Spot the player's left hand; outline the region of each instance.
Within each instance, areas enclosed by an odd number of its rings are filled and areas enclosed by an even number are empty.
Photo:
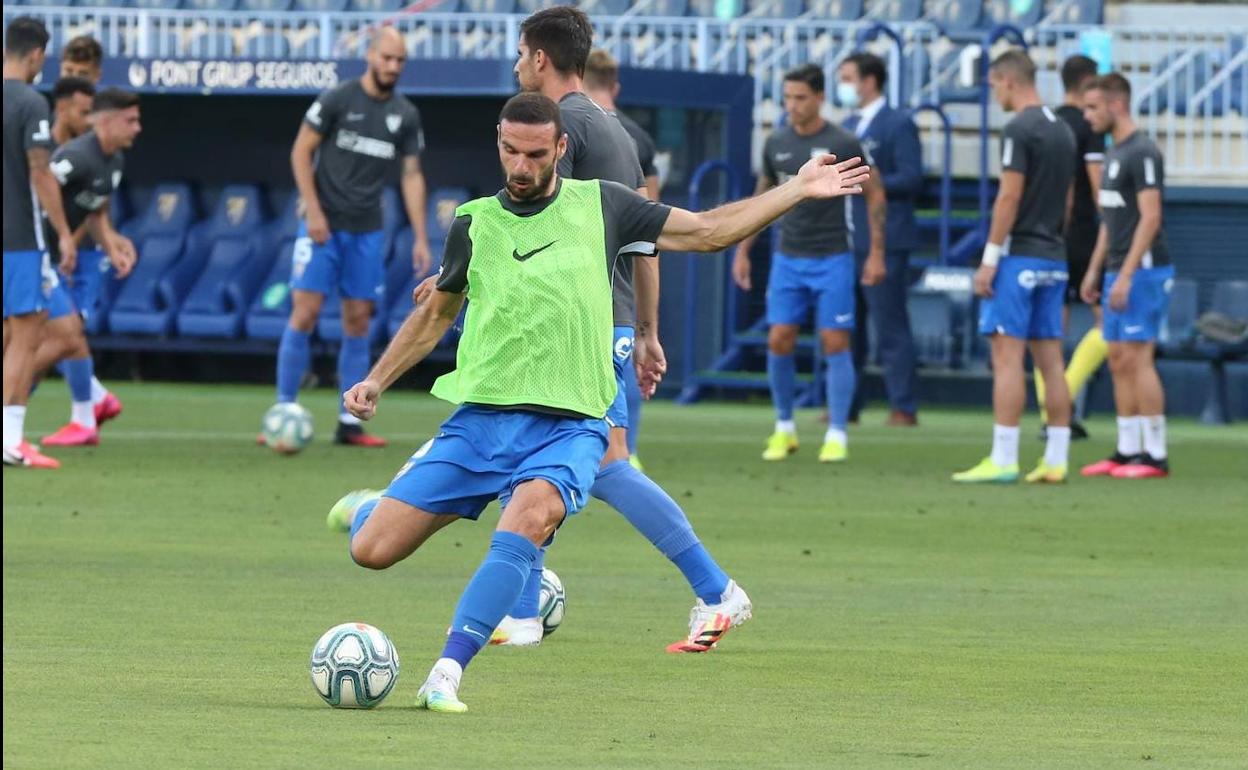
[[[365,421],[369,420],[374,416],[381,391],[380,385],[376,382],[371,380],[363,380],[344,393],[344,404],[348,411],[357,418]]]
[[[436,287],[438,276],[435,274],[426,278],[417,285],[413,291],[413,305],[419,305],[426,301],[432,294]]]
[[[107,257],[114,268],[119,279],[123,279],[129,275],[137,261],[137,251],[131,239],[118,233],[110,239],[110,243],[107,252]]]
[[[1131,289],[1132,281],[1131,276],[1120,273],[1115,279],[1110,293],[1109,302],[1111,309],[1117,312],[1121,312],[1125,310],[1127,306]]]
[[[876,286],[883,282],[887,275],[887,270],[883,254],[881,253],[874,253],[869,255],[863,266],[861,281],[862,285],[867,286]]]
[[[635,339],[633,357],[639,388],[643,399],[648,400],[654,395],[667,370],[667,363],[664,350],[657,336],[652,334],[645,337]]]
[[[429,246],[425,238],[418,237],[414,239],[412,254],[412,262],[415,275],[422,276],[426,274],[430,268],[432,259]]]
[[[991,298],[993,295],[993,284],[997,270],[996,266],[981,265],[974,274],[973,283],[974,293],[978,296],[984,298]]]
[[[799,171],[797,177],[803,185],[808,198],[828,198],[861,193],[864,185],[870,178],[870,168],[859,156],[838,162],[835,155],[828,154],[815,157],[805,163]]]

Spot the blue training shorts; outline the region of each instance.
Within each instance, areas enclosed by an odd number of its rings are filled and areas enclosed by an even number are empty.
[[[1006,256],[1000,260],[993,285],[993,297],[982,301],[980,311],[979,332],[984,335],[1002,334],[1026,340],[1063,338],[1063,311],[1068,274],[1065,261],[1023,256]]]
[[[293,250],[291,289],[317,292],[332,298],[337,295],[344,298],[366,300],[376,302],[381,299],[384,287],[383,231],[356,233],[334,230],[325,244],[316,244],[307,234],[306,223],[301,220]]]
[[[813,303],[816,329],[854,329],[856,308],[855,281],[856,267],[853,254],[849,252],[821,257],[790,257],[778,251],[773,253],[766,299],[768,325],[801,325],[807,320]]]
[[[53,320],[78,312],[84,320],[96,309],[103,277],[112,267],[103,251],[90,249],[78,251],[78,260],[70,284],[62,279],[53,290],[49,300],[49,320]]]
[[[632,360],[635,332],[633,327],[617,325],[614,329],[614,339],[612,360],[616,379],[617,393],[606,414],[605,418],[611,428],[627,428],[629,424],[625,374],[626,367],[632,365]]]
[[[1112,287],[1118,276],[1116,272],[1106,274],[1102,299],[1104,326],[1104,339],[1108,342],[1152,342],[1158,339],[1163,325],[1167,317],[1174,278],[1174,266],[1137,269],[1133,276],[1126,309],[1120,313],[1111,309],[1109,300]]]
[[[443,423],[437,436],[421,447],[400,470],[383,494],[433,514],[452,514],[475,520],[495,498],[505,507],[516,485],[526,481],[543,478],[558,489],[568,514],[576,513],[585,505],[607,447],[608,426],[603,419],[561,417],[529,411],[513,411],[469,404],[460,407]]]
[[[59,283],[55,272],[51,266],[49,256],[46,252],[32,250],[28,251],[3,251],[3,308],[4,318],[47,311],[52,291]]]

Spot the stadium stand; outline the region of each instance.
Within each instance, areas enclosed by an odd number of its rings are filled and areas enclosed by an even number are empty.
[[[126,233],[135,243],[141,257],[134,270],[123,284],[108,313],[108,327],[115,334],[132,334],[165,335],[172,331],[174,318],[189,282],[183,277],[186,271],[177,269],[185,254],[189,231],[195,219],[195,205],[190,187],[184,184],[166,184],[157,188],[145,213]]]

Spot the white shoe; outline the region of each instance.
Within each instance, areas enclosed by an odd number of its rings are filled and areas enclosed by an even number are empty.
[[[467,705],[460,701],[457,694],[459,682],[436,664],[418,692],[416,706],[435,712],[448,713],[465,713],[468,709]]]
[[[719,603],[709,605],[698,598],[690,614],[689,634],[687,638],[668,646],[667,651],[672,653],[697,652],[707,652],[714,648],[722,638],[731,628],[741,625],[752,617],[752,604],[748,596],[734,581],[730,581]]]
[[[539,617],[519,619],[505,616],[499,624],[490,639],[489,644],[493,645],[526,647],[539,645],[543,638],[543,626]]]

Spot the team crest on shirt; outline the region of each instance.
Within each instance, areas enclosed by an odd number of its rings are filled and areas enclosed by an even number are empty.
[[[397,133],[402,123],[402,116],[393,114],[386,116],[385,121],[387,127],[391,133]]]
[[[1112,180],[1117,178],[1120,170],[1120,163],[1117,159],[1110,162],[1107,171],[1108,178]]]

